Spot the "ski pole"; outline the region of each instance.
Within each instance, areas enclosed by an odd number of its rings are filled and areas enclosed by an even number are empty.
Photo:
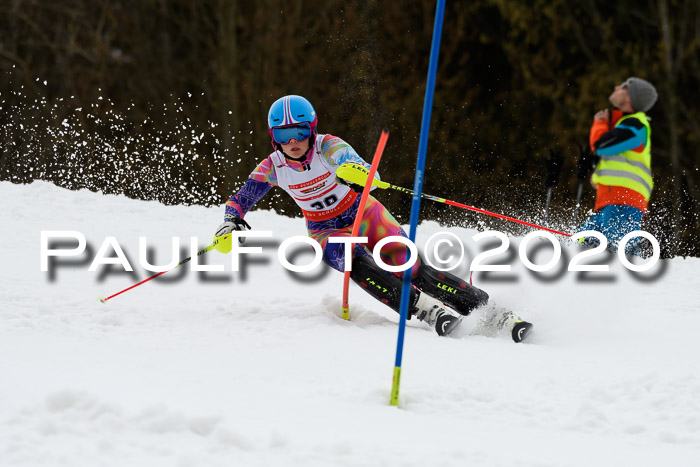
[[[544,222],[546,222],[548,218],[548,213],[551,201],[553,187],[557,185],[560,176],[562,163],[562,157],[559,151],[555,151],[550,148],[547,148],[551,156],[546,162],[547,174],[545,181],[545,185],[547,189],[547,194],[544,217]]]
[[[575,209],[574,212],[574,221],[577,218],[581,200],[584,182],[583,181],[579,181],[577,192]]]
[[[551,203],[552,191],[552,187],[548,187],[547,189],[547,193],[545,206],[545,210],[543,220],[545,222],[547,221],[549,208]]]
[[[383,153],[389,134],[388,129],[383,129],[368,173],[369,177],[374,178],[375,174]],[[370,185],[366,186],[365,185],[362,192],[358,209],[351,233],[351,237],[357,237],[359,232],[367,199],[370,191]],[[349,284],[351,271],[344,271],[343,293],[342,308],[342,318],[349,321]],[[354,253],[354,244],[350,244],[351,254]]]
[[[587,178],[588,174],[597,162],[595,157],[591,152],[590,148],[587,144],[585,147],[579,144],[580,155],[577,166],[577,177],[579,181],[577,193],[576,202],[574,213],[574,220],[576,220],[580,206],[581,199],[585,180]]]
[[[461,208],[481,213],[487,215],[536,228],[569,237],[571,237],[571,234],[566,233],[510,217],[446,199],[426,194],[420,194],[421,198],[423,198]],[[336,171],[336,175],[350,182],[355,183],[360,185],[364,185],[367,179],[367,170],[361,165],[352,163],[341,165]],[[391,184],[390,183],[373,179],[371,185],[381,189],[391,189],[405,193],[410,195],[414,194],[413,190]]]
[[[101,303],[105,303],[109,300],[119,295],[143,284],[162,275],[175,269],[188,262],[192,259],[192,256],[184,259],[171,269],[164,271],[159,272],[147,278],[142,281],[116,293],[108,297],[98,299]],[[227,239],[231,235],[229,234],[223,236],[215,238],[212,244],[201,250],[195,256],[199,256],[213,249],[217,246],[219,242]]]

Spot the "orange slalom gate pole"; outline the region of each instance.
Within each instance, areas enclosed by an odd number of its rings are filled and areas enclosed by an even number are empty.
[[[372,181],[375,175],[380,161],[390,132],[385,127],[382,131],[371,165],[364,187],[361,197],[355,221],[354,220],[351,236],[355,237],[358,235],[363,216],[366,203],[372,185]],[[342,311],[342,318],[349,321],[349,302],[348,298],[349,292],[349,284],[351,271],[344,271]],[[351,252],[351,258],[354,250],[354,244],[350,244]]]

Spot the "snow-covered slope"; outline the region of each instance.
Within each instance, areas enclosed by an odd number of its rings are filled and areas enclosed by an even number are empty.
[[[474,273],[474,284],[488,291],[494,303],[513,309],[537,326],[528,344],[476,335],[471,316],[451,338],[440,338],[422,322],[409,321],[404,352],[400,409],[388,406],[396,343],[397,315],[353,286],[350,322],[340,319],[341,274],[321,268],[299,276],[288,273],[277,261],[277,244],[291,235],[306,235],[303,221],[259,210],[246,216],[254,229],[274,231],[274,237],[261,242],[264,254],[251,256],[241,273],[230,272],[230,258],[214,251],[201,257],[209,263],[226,265],[223,273],[195,273],[183,267],[102,304],[97,301],[151,275],[139,266],[139,236],[147,236],[156,264],[169,261],[172,237],[199,238],[199,247],[206,246],[222,217],[222,208],[169,206],[84,191],[71,192],[43,182],[23,185],[0,183],[0,395],[0,466],[326,466],[330,465],[611,466],[696,466],[700,457],[700,284],[698,259],[667,259],[647,273],[633,275],[612,258],[610,273],[530,273],[514,255],[511,273]],[[91,253],[60,260],[51,272],[40,272],[40,231],[82,231]],[[137,273],[129,275],[119,269],[87,271],[104,238],[115,236]],[[474,231],[424,222],[419,229],[419,247],[432,234],[446,229],[460,237],[471,252],[475,252]],[[562,265],[577,252],[564,244]],[[296,261],[304,263],[312,257],[304,252]],[[547,248],[538,263],[548,260]]]

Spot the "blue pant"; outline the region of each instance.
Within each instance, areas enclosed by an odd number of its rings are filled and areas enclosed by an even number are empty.
[[[617,253],[619,241],[627,234],[635,230],[639,230],[643,216],[643,212],[636,208],[624,205],[608,205],[599,210],[591,217],[582,223],[578,231],[592,230],[600,232],[608,239],[608,249]],[[637,236],[626,243],[625,254],[636,254],[638,244],[642,238]],[[596,239],[590,237],[579,240],[582,245],[595,245],[598,243]]]

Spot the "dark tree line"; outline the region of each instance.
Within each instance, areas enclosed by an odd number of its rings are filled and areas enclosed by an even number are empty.
[[[297,2],[212,0],[0,0],[0,179],[23,183],[42,178],[71,189],[86,188],[168,203],[220,204],[241,185],[251,170],[271,149],[265,121],[269,105],[282,94],[302,94],[313,102],[320,117],[320,131],[339,135],[369,159],[383,125],[392,132],[380,171],[395,184],[412,186],[435,7],[435,1],[302,0]],[[645,228],[662,240],[665,254],[700,254],[699,176],[700,154],[700,110],[696,91],[700,86],[700,4],[696,0],[600,1],[448,0],[444,25],[424,191],[532,221],[541,221],[545,196],[545,162],[551,147],[566,156],[562,178],[555,190],[550,221],[570,230],[583,218],[572,219],[577,180],[574,172],[580,144],[586,144],[593,113],[605,106],[613,86],[633,74],[655,83],[660,99],[651,111],[655,187]],[[439,205],[424,204],[423,218],[435,218],[449,224],[476,223],[511,232],[511,226]],[[381,193],[382,200],[405,222],[410,200],[399,193]],[[288,197],[276,195],[262,203],[291,214],[297,212]],[[594,194],[590,187],[584,192],[583,207],[592,207]]]

